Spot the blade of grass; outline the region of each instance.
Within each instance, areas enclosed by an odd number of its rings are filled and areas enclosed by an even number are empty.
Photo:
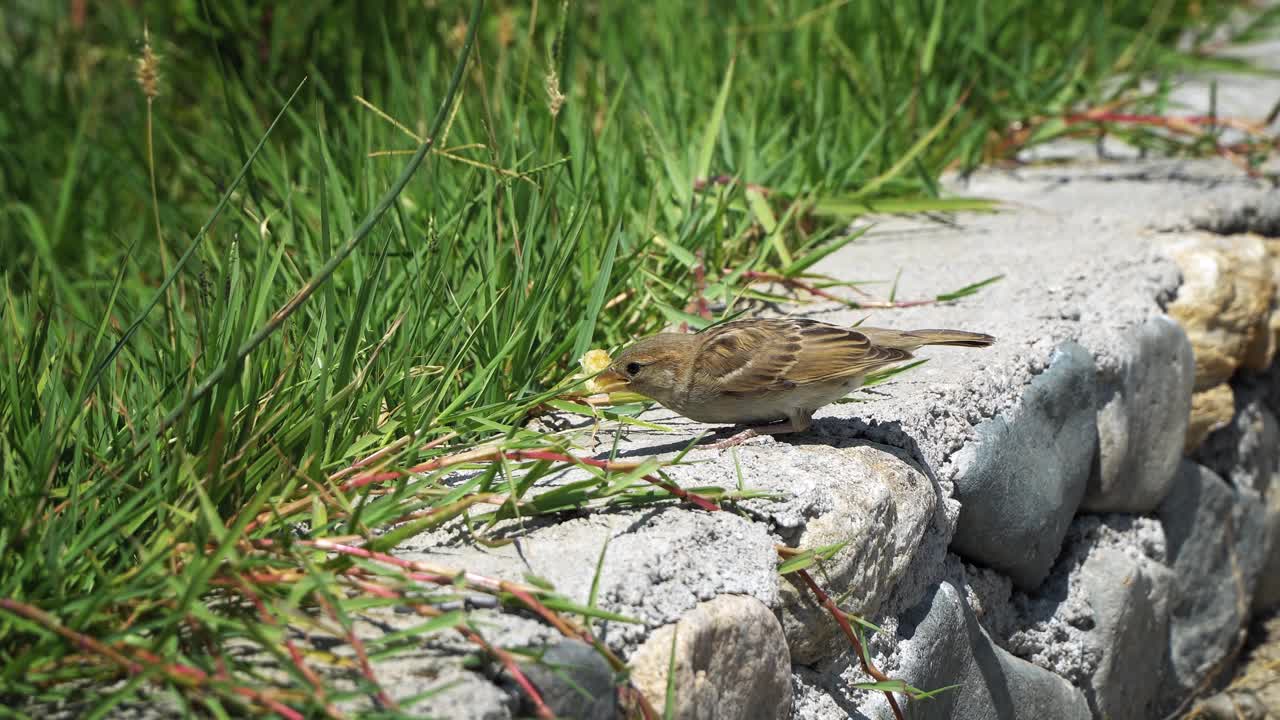
[[[885,171],[862,186],[852,197],[857,198],[864,198],[874,194],[887,183],[899,176],[943,131],[963,106],[964,97],[952,104],[949,109],[930,130],[921,137],[899,158]]]
[[[728,98],[732,84],[736,58],[734,56],[730,61],[723,78],[720,90],[718,94],[710,117],[705,127],[700,145],[695,168],[695,178],[706,178],[709,174],[716,144],[719,137],[724,120]]]

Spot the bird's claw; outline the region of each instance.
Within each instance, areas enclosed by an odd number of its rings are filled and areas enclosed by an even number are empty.
[[[751,439],[762,436],[762,433],[753,428],[749,428],[726,439],[709,445],[709,449],[722,450],[737,446]]]

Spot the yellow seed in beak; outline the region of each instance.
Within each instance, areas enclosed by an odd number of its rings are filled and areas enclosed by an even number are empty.
[[[608,352],[601,349],[593,349],[585,353],[578,361],[583,371],[583,375],[593,375],[603,370],[609,366],[612,360]]]
[[[624,377],[612,369],[608,369],[587,382],[591,387],[593,392],[600,393],[611,393],[623,391],[628,387],[628,380]]]
[[[579,377],[590,377],[585,384],[587,391],[592,394],[612,392],[625,386],[625,380],[608,369],[612,359],[608,352],[602,349],[593,349],[585,353],[578,361],[582,371]]]

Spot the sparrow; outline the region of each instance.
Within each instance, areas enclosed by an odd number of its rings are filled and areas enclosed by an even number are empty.
[[[987,347],[996,340],[988,334],[946,329],[898,330],[864,327],[849,328],[804,318],[759,318],[726,322],[694,334],[666,333],[644,338],[625,348],[595,380],[604,392],[630,391],[642,395],[689,419],[703,423],[749,425],[748,429],[712,447],[726,448],[761,434],[779,434],[803,431],[809,428],[814,412],[859,388],[869,373],[913,358],[912,352],[925,345]]]

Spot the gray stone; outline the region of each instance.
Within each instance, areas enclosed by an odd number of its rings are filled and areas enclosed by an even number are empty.
[[[1211,469],[1238,488],[1258,493],[1265,508],[1266,535],[1264,568],[1260,573],[1252,605],[1259,609],[1280,604],[1280,423],[1268,405],[1268,395],[1278,384],[1273,377],[1263,375],[1241,382],[1235,393],[1236,412],[1230,423],[1209,436],[1195,456],[1196,461]]]
[[[670,669],[674,663],[675,680],[674,717],[683,720],[726,718],[770,720],[790,717],[792,701],[791,668],[786,642],[780,625],[771,611],[756,599],[744,596],[724,595],[699,605],[675,623],[658,628],[628,659],[632,683],[663,713]]]
[[[783,522],[797,509],[791,506],[801,497],[811,499],[800,513],[808,518],[786,535],[795,547],[806,549],[846,542],[845,547],[814,570],[827,592],[844,597],[843,607],[859,615],[874,615],[908,566],[932,516],[938,488],[904,459],[900,450],[874,445],[863,445],[824,452],[816,448],[799,448],[786,456],[793,469],[807,468],[818,490],[810,495],[807,483],[791,489],[800,492],[779,503],[748,502],[755,511]],[[781,621],[788,640],[793,662],[810,665],[848,650],[848,645],[838,625],[807,589],[785,582],[781,587]],[[773,490],[767,480],[756,487]]]
[[[1091,355],[1077,343],[1065,343],[1054,354],[1048,368],[1028,384],[1017,407],[977,427],[978,440],[958,452],[955,495],[962,502],[952,548],[962,556],[1009,574],[1019,588],[1033,589],[1045,578],[1058,554],[1063,537],[1085,491],[1097,443],[1094,364]]]
[[[612,720],[617,717],[618,707],[613,671],[607,661],[591,646],[579,640],[564,639],[544,651],[536,664],[526,664],[522,669],[538,689],[545,704],[560,718],[579,720]]]
[[[1081,342],[1104,368],[1119,367],[1134,351],[1126,338],[1177,295],[1179,276],[1173,263],[1150,256],[1161,215],[1182,226],[1195,208],[1229,202],[1245,208],[1277,200],[1275,188],[1223,160],[1181,160],[988,170],[946,180],[946,192],[1004,201],[1006,212],[952,218],[890,217],[811,269],[844,280],[884,280],[865,289],[883,294],[900,271],[899,298],[931,298],[1000,273],[1004,279],[958,301],[879,310],[808,304],[797,312],[835,322],[859,322],[903,328],[954,327],[989,332],[1000,340],[990,349],[925,348],[928,363],[818,414],[813,430],[741,450],[747,488],[765,483],[784,497],[773,514],[764,500],[739,504],[762,523],[728,513],[702,514],[665,504],[640,508],[592,507],[559,516],[528,518],[503,531],[517,545],[482,549],[442,532],[395,549],[402,556],[520,581],[527,572],[549,579],[568,597],[584,603],[606,540],[600,599],[602,607],[636,617],[641,624],[599,623],[600,635],[615,648],[635,648],[651,632],[719,593],[736,592],[755,598],[755,611],[703,647],[715,657],[733,645],[734,633],[770,631],[773,641],[742,645],[784,653],[763,673],[756,655],[740,666],[685,677],[681,684],[716,703],[723,699],[709,684],[727,676],[743,694],[763,686],[784,695],[775,666],[786,667],[785,647],[767,609],[781,605],[771,531],[793,542],[809,521],[830,512],[821,484],[841,476],[811,472],[842,460],[829,446],[872,439],[902,448],[943,494],[924,538],[884,606],[893,616],[918,602],[900,588],[934,588],[899,653],[896,618],[885,620],[885,642],[871,641],[878,662],[892,675],[906,674],[928,689],[958,680],[964,686],[910,712],[970,719],[1018,704],[1018,717],[1082,716],[1080,696],[1061,681],[994,649],[965,607],[961,585],[937,585],[959,517],[952,483],[967,482],[966,510],[1018,521],[1009,533],[985,526],[975,539],[972,514],[957,546],[970,542],[966,555],[983,564],[981,546],[991,540],[996,553],[1011,553],[1025,588],[1029,567],[1058,553],[1053,530],[1073,512],[1068,474],[1091,463],[1071,453],[1058,457],[1053,432],[1032,431],[1017,418],[1028,386],[1064,341]],[[1053,621],[1018,636],[1037,664],[1087,685],[1091,678],[1122,677],[1131,647],[1107,649],[1107,643],[1132,643],[1151,651],[1138,668],[1156,668],[1165,646],[1138,642],[1159,633],[1159,573],[1146,574],[1151,521],[1140,518],[1105,544],[1118,519],[1079,518],[1093,523],[1097,536],[1082,557],[1065,563],[1061,598],[1053,578],[1036,589]],[[1161,516],[1177,536],[1181,611],[1213,618],[1216,602],[1239,601],[1229,558],[1247,567],[1252,548],[1231,554],[1229,536],[1241,540],[1243,500],[1228,502],[1166,498]],[[398,691],[441,690],[425,714],[440,717],[508,718],[515,700],[481,673],[450,665],[428,665],[411,652],[395,668],[379,666],[379,678]],[[798,718],[857,718],[859,705],[879,698],[847,688],[866,677],[839,660],[810,669],[792,667]],[[627,458],[672,454],[706,428],[657,411],[644,416],[671,426],[671,433],[627,428],[620,450]],[[1026,473],[996,474],[996,485],[986,486],[961,448],[988,441],[995,417],[1006,423],[1005,467],[1029,458]],[[1090,414],[1104,408],[1109,460],[1123,467],[1134,446],[1131,395],[1118,405],[1105,401],[1080,402]],[[1253,75],[1236,79],[1221,116],[1262,117],[1271,108],[1280,80]],[[694,464],[672,470],[682,483],[734,485],[734,454],[699,447],[684,458]],[[1007,612],[1008,594],[1000,578],[988,576],[980,593],[984,624]],[[532,639],[536,632],[487,616],[486,636],[505,644]],[[1094,689],[1100,704],[1125,708],[1122,681]],[[1182,657],[1202,643],[1178,616],[1173,624]],[[862,577],[881,580],[897,572],[880,557]],[[1031,561],[1017,553],[1044,535],[1045,548],[1033,548]],[[610,427],[595,452],[609,454]],[[1273,66],[1280,55],[1273,44],[1265,56]],[[1204,81],[1193,101],[1209,97]],[[1144,571],[1130,580],[1120,567]],[[1130,556],[1128,565],[1103,548]],[[1065,394],[1052,403],[1076,402]]]
[[[993,417],[1009,422],[1024,404],[1026,391],[1064,341],[1077,341],[1091,352],[1104,381],[1134,353],[1132,335],[1178,294],[1177,266],[1153,252],[1159,230],[1150,229],[1165,216],[1184,225],[1191,209],[1229,199],[1249,204],[1275,194],[1274,188],[1250,178],[1226,161],[1180,161],[983,171],[946,187],[955,193],[1007,200],[1008,213],[960,217],[948,226],[918,217],[888,217],[864,237],[824,259],[814,271],[849,279],[892,280],[901,269],[900,298],[930,298],[994,274],[1005,279],[959,301],[883,310],[858,310],[817,303],[783,310],[847,325],[859,321],[900,328],[953,327],[992,333],[1000,340],[985,351],[928,347],[919,354],[930,362],[818,413],[810,432],[765,439],[728,452],[696,447],[671,474],[682,484],[736,486],[735,454],[741,460],[743,486],[767,489],[780,499],[732,503],[732,509],[750,516],[708,522],[670,504],[634,509],[591,507],[578,515],[528,519],[520,544],[533,550],[526,567],[514,549],[500,551],[501,562],[469,564],[470,554],[452,565],[518,579],[524,571],[547,577],[574,600],[583,601],[604,539],[610,538],[601,603],[642,620],[641,626],[604,625],[602,634],[614,647],[630,648],[713,593],[746,593],[778,611],[782,604],[770,543],[799,544],[808,523],[833,511],[835,494],[822,486],[844,484],[827,468],[845,461],[833,447],[872,441],[901,448],[939,491],[929,527],[879,611],[891,618],[871,617],[888,631],[884,642],[871,641],[878,664],[895,677],[896,617],[946,576],[946,555],[961,513],[954,484],[972,478],[972,461],[961,449],[982,441]],[[1130,641],[1123,625],[1133,617],[1144,637],[1159,620],[1155,575],[1130,581],[1152,586],[1145,594],[1127,588],[1097,611],[1082,590],[1060,602],[1062,613],[1041,637],[1033,662],[1062,676],[1079,671],[1081,687],[1124,666],[1123,653],[1108,658],[1097,629],[1113,621],[1118,642]],[[847,687],[868,678],[847,665],[848,653],[810,668],[792,667],[797,718],[855,718],[874,695]],[[624,427],[617,451],[622,458],[670,457],[708,427],[654,409],[643,418],[666,425],[669,431]],[[993,500],[1041,513],[1045,504],[1038,489],[1055,470],[1036,469]],[[982,594],[982,624],[1011,613],[1009,595],[994,565],[967,551],[965,555],[991,572]],[[593,445],[587,430],[565,440],[602,458],[611,454],[614,425],[602,425]],[[849,526],[886,529],[885,500],[874,488],[866,486],[868,511],[878,513],[874,523],[849,520]],[[1127,443],[1113,442],[1108,457],[1132,457],[1132,413],[1122,418],[1117,405],[1107,418],[1131,431]],[[1149,526],[1122,533],[1112,549],[1143,554]],[[1018,453],[1072,470],[1090,466],[1090,458],[1068,464],[1027,444]],[[992,536],[1004,552],[1025,545],[1007,537],[1039,537],[1039,529]],[[884,560],[877,557],[859,577],[883,580]],[[1154,642],[1146,667],[1159,660],[1164,645]],[[864,601],[856,586],[844,588],[850,602]],[[1081,403],[1094,415],[1108,403]],[[991,632],[996,644],[1008,642],[1004,630]],[[1126,413],[1135,406],[1131,395],[1124,397]],[[675,566],[668,575],[660,566],[669,560]],[[455,541],[440,552],[461,551]],[[979,506],[969,494],[966,511]],[[1040,553],[1052,560],[1056,547]]]
[[[1274,486],[1267,499],[1266,512],[1266,525],[1267,553],[1263,568],[1259,575],[1258,583],[1253,600],[1254,611],[1270,610],[1280,606],[1280,489]]]
[[[1187,427],[1195,378],[1194,353],[1184,331],[1165,315],[1155,317],[1133,330],[1128,340],[1128,350],[1113,367],[1099,369],[1097,418],[1099,457],[1081,506],[1087,511],[1147,513],[1155,509],[1168,491],[1182,453]]]
[[[1169,561],[1173,569],[1175,590],[1171,605],[1170,634],[1164,695],[1172,705],[1210,673],[1221,671],[1220,664],[1234,651],[1249,613],[1253,592],[1265,559],[1265,509],[1254,491],[1232,487],[1210,470],[1189,460],[1181,463],[1173,488],[1158,514],[1167,534]]]
[[[1045,720],[1089,718],[1090,712],[1083,694],[1063,678],[1014,656],[993,643],[964,600],[964,594],[949,582],[942,582],[926,600],[902,617],[898,629],[899,642],[896,677],[901,677],[916,687],[926,690],[958,685],[929,700],[910,702],[906,712],[912,720],[963,718],[974,720],[1026,718]],[[875,718],[893,717],[882,698],[873,702]]]
[[[1100,649],[1100,661],[1089,683],[1091,708],[1103,718],[1140,718],[1153,716],[1161,683],[1161,668],[1151,661],[1153,649],[1163,647],[1167,637],[1169,615],[1168,598],[1171,581],[1170,573],[1162,565],[1134,557],[1116,548],[1102,547],[1088,556],[1079,574],[1084,594],[1093,608],[1092,642]]]
[[[1172,576],[1163,563],[1165,556],[1163,528],[1157,520],[1127,515],[1079,516],[1072,524],[1062,556],[1047,581],[1032,595],[1015,594],[1016,617],[995,624],[1016,626],[1005,645],[1013,654],[1056,671],[1084,690],[1092,711],[1098,716],[1116,718],[1149,717],[1159,689],[1161,668],[1151,662],[1151,655],[1166,645]]]
[[[1235,393],[1235,413],[1229,424],[1209,435],[1195,455],[1194,459],[1238,487],[1250,489],[1265,495],[1275,483],[1280,469],[1280,423],[1270,409],[1266,407],[1258,390],[1238,388]]]

